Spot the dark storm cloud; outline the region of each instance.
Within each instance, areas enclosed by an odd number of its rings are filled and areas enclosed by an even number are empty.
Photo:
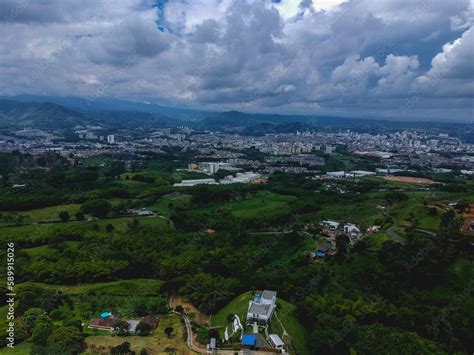
[[[399,115],[402,110],[411,117],[432,115],[434,106],[438,116],[472,118],[473,93],[473,7],[469,0],[444,1],[368,0],[285,0],[277,1],[233,0],[111,1],[7,0],[0,3],[0,28],[2,32],[0,52],[0,94],[100,95],[134,99],[183,103],[212,108],[311,113],[332,111],[346,114]],[[406,105],[412,97],[417,97],[417,105]]]

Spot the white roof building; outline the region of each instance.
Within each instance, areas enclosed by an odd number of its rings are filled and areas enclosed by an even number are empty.
[[[340,224],[341,223],[333,221],[327,220],[325,220],[320,223],[321,225],[334,231],[337,230]]]
[[[271,318],[276,307],[276,292],[274,291],[265,290],[262,294],[256,294],[253,299],[249,302],[249,306],[247,314],[247,322],[255,322],[263,324],[268,324]]]
[[[350,171],[349,174],[354,176],[355,177],[372,176],[376,175],[376,173],[375,172],[359,170],[353,170],[355,171]]]
[[[181,187],[187,187],[199,185],[204,184],[210,185],[217,184],[215,180],[216,179],[209,178],[207,179],[199,179],[183,180],[179,183],[176,183],[172,186]]]
[[[355,225],[350,223],[344,225],[344,231],[347,233],[354,233],[352,232],[360,233],[360,229]]]
[[[333,172],[328,172],[327,171],[326,176],[331,177],[337,178],[341,178],[345,177],[345,171],[335,171]]]
[[[272,346],[277,349],[282,349],[284,348],[284,344],[280,337],[276,334],[270,334],[268,339]]]
[[[252,181],[261,177],[261,175],[257,173],[249,172],[245,172],[247,173],[237,173],[235,177],[230,176],[225,178],[219,181],[222,184],[245,183],[248,183]]]

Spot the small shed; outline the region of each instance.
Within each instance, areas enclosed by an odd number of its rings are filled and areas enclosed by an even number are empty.
[[[331,250],[333,246],[332,243],[329,242],[325,244],[321,246],[320,245],[316,251],[316,256],[319,257],[323,257]]]
[[[211,349],[215,349],[217,346],[216,347],[217,343],[217,342],[216,338],[211,338],[210,341],[209,348]]]
[[[269,337],[269,341],[272,346],[277,349],[283,349],[284,345],[284,344],[280,337],[276,334],[270,334]]]
[[[256,343],[256,336],[253,334],[245,334],[247,335],[243,335],[242,340],[242,344],[243,346],[247,346],[254,347]]]
[[[242,340],[242,346],[248,348],[255,350],[259,350],[270,349],[269,345],[263,337],[258,333],[254,333],[250,334],[247,334],[243,335]]]

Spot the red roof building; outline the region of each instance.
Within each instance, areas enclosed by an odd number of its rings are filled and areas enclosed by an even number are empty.
[[[101,329],[113,331],[115,328],[117,324],[118,320],[113,318],[95,318],[90,320],[89,325],[88,327],[92,329]]]

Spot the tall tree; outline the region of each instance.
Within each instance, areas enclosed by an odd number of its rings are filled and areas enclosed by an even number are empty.
[[[49,337],[52,333],[54,329],[54,325],[47,315],[43,314],[36,320],[32,335],[32,342],[37,345],[45,346]]]
[[[83,351],[84,347],[84,338],[81,332],[75,327],[61,327],[57,329],[49,336],[47,341],[49,353],[52,354],[78,354]]]
[[[66,222],[69,221],[70,217],[68,212],[67,211],[63,211],[59,213],[59,217],[62,222]]]

